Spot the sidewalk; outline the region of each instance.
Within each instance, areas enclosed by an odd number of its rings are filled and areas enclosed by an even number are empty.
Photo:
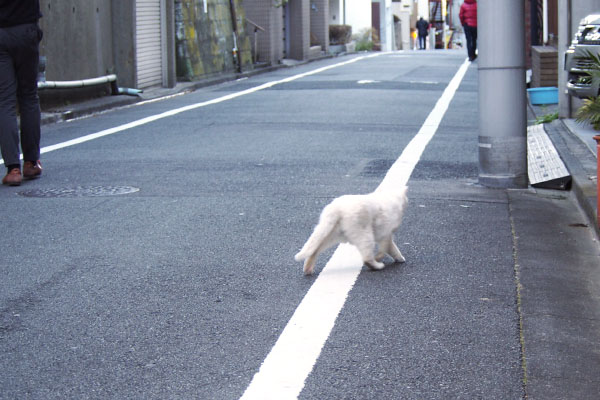
[[[524,365],[527,374],[525,388],[528,399],[595,399],[600,391],[600,378],[597,373],[600,368],[600,256],[598,242],[598,226],[596,218],[596,157],[590,140],[594,132],[587,127],[572,120],[557,120],[545,125],[545,129],[572,177],[572,191],[536,190],[536,196],[528,195],[526,191],[509,192],[515,235],[515,258],[524,350]],[[528,105],[528,119],[531,123],[537,117],[556,112],[557,106],[541,107]]]

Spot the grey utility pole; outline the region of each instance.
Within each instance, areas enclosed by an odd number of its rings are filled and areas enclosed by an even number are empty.
[[[525,57],[525,25],[523,0],[480,0],[478,4],[478,54],[480,131],[479,132],[479,182],[485,186],[501,188],[511,188],[526,187],[528,183],[527,170],[527,131]]]

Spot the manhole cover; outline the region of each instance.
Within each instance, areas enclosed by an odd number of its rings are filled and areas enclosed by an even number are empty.
[[[48,198],[66,197],[70,198],[77,197],[98,197],[120,195],[128,194],[138,192],[139,188],[128,186],[78,186],[74,187],[42,189],[37,189],[18,192],[18,194],[25,197]]]

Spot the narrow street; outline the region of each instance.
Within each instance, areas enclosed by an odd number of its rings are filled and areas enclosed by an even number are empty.
[[[323,207],[338,195],[373,192],[418,132],[465,61],[464,51],[368,53],[323,60],[206,88],[172,98],[119,109],[86,118],[42,127],[43,177],[16,187],[0,187],[5,237],[0,246],[0,399],[241,399],[294,314],[336,250],[331,249],[319,258],[314,276],[306,277],[293,257],[310,234]],[[527,364],[527,330],[552,310],[542,310],[536,319],[523,319],[522,306],[533,308],[531,290],[527,262],[546,262],[554,255],[534,239],[550,232],[547,224],[532,224],[528,218],[556,213],[553,224],[576,224],[584,221],[566,193],[485,189],[478,185],[478,138],[477,64],[469,64],[439,124],[409,178],[409,205],[395,241],[408,261],[375,272],[364,267],[353,283],[307,377],[291,358],[276,366],[300,381],[299,399],[521,399],[527,394],[526,373],[530,382],[549,378],[536,374],[536,356]],[[564,228],[555,246],[581,246],[585,260],[565,249],[574,265],[598,262],[598,247],[589,228]],[[276,394],[279,382],[270,382]]]

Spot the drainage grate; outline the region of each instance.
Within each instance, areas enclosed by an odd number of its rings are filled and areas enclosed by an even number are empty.
[[[528,171],[529,181],[532,186],[544,188],[559,189],[567,189],[570,187],[571,177],[566,167],[544,128],[543,124],[527,127]]]
[[[139,188],[128,186],[77,186],[75,187],[40,189],[36,189],[18,192],[18,194],[25,197],[48,198],[66,198],[89,197],[99,197],[121,195],[134,193],[139,191]]]

